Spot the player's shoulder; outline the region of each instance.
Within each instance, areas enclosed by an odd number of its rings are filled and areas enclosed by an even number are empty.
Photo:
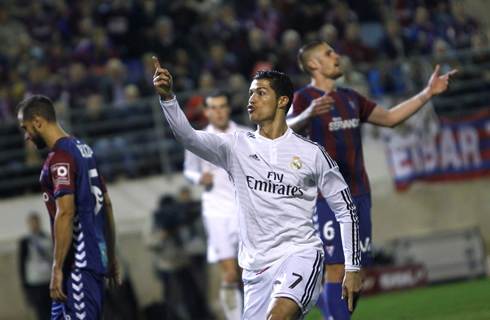
[[[319,145],[318,143],[311,140],[291,130],[291,139],[293,139],[294,143],[302,147],[302,148],[306,148],[309,151],[315,150],[316,151],[318,149]]]
[[[297,96],[304,96],[308,94],[308,87],[303,87],[305,88],[302,88],[294,92],[294,96],[296,97]]]

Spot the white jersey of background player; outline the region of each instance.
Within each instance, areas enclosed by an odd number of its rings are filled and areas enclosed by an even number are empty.
[[[268,70],[259,71],[251,84],[248,111],[252,122],[258,125],[256,133],[214,134],[195,130],[191,127],[172,92],[172,80],[168,71],[160,67],[158,60],[154,57],[156,71],[153,81],[166,117],[177,139],[186,149],[227,170],[234,185],[237,199],[239,223],[239,264],[245,270],[242,277],[244,281],[245,303],[243,319],[303,319],[315,304],[321,287],[323,252],[321,240],[315,233],[312,220],[319,188],[340,222],[344,253],[346,257],[344,289],[343,296],[348,298],[351,305],[355,293],[363,286],[359,277],[360,255],[357,214],[348,189],[335,163],[320,146],[295,134],[287,126],[285,118],[293,97],[294,89],[289,77],[280,72]]]
[[[201,184],[206,187],[202,195],[202,214],[208,237],[207,259],[209,263],[220,263],[222,273],[220,293],[220,302],[226,316],[227,320],[242,320],[243,306],[243,299],[240,286],[240,273],[237,261],[238,253],[238,216],[234,190],[228,174],[225,170],[186,150],[184,166],[184,176],[194,184]],[[213,133],[233,133],[237,131],[252,131],[248,127],[237,124],[229,119],[231,111],[227,94],[222,91],[216,91],[205,98],[205,107],[204,112],[210,123],[203,131]]]

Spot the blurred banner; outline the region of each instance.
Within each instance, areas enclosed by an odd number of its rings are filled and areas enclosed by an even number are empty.
[[[431,108],[427,108],[425,112],[418,114],[399,130],[385,131],[383,135],[387,144],[387,156],[391,174],[397,190],[406,190],[414,180],[433,181],[452,181],[477,178],[478,177],[490,176],[490,109],[483,110],[476,114],[465,118],[449,119],[435,116]]]

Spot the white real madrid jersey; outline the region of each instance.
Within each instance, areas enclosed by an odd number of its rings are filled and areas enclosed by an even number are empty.
[[[213,181],[212,187],[205,190],[202,194],[202,199],[203,215],[209,217],[219,216],[224,217],[237,217],[237,208],[234,189],[227,172],[223,169],[186,150],[185,153],[184,172],[184,176],[194,184],[199,185],[203,173],[211,173]],[[248,127],[239,125],[230,120],[229,127],[225,133],[233,133],[237,131],[241,131],[245,132],[252,131]],[[216,134],[220,132],[215,129],[210,123],[204,130],[204,131]]]
[[[168,101],[161,101],[162,108],[177,139],[186,149],[227,171],[234,186],[238,208],[240,246],[238,260],[241,267],[248,270],[262,270],[283,257],[310,247],[323,252],[321,240],[315,233],[312,218],[315,208],[318,188],[334,211],[341,227],[346,270],[360,270],[360,255],[357,214],[347,186],[336,165],[321,146],[303,138],[289,129],[282,137],[272,140],[263,137],[257,132],[237,132],[233,134],[214,134],[193,129],[175,99]]]

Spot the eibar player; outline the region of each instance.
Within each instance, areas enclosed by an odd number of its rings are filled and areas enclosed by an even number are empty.
[[[115,256],[115,229],[111,204],[103,178],[99,175],[95,157],[90,147],[76,137],[67,135],[58,124],[54,107],[50,99],[41,95],[35,95],[18,104],[17,115],[21,127],[25,132],[25,140],[31,140],[39,150],[48,147],[50,151],[43,168],[40,179],[44,200],[50,216],[54,248],[50,293],[53,300],[52,309],[52,319],[102,319],[102,312],[105,288],[105,277],[112,288],[121,283],[117,260]]]
[[[361,276],[365,276],[365,267],[372,263],[371,248],[371,203],[370,188],[363,160],[360,125],[363,121],[382,126],[393,127],[410,117],[435,95],[442,93],[448,89],[451,76],[458,72],[454,70],[442,76],[438,76],[441,67],[437,66],[429,81],[428,85],[422,92],[387,111],[350,88],[335,87],[334,81],[343,74],[339,66],[339,56],[327,43],[316,41],[305,45],[299,50],[298,61],[301,69],[311,76],[311,84],[295,93],[292,108],[287,120],[289,126],[297,133],[303,132],[307,128],[310,139],[322,145],[337,163],[344,178],[352,193],[359,217],[362,261]],[[350,319],[350,311],[347,305],[341,302],[342,290],[341,286],[344,270],[344,254],[339,248],[341,244],[340,230],[334,214],[326,200],[319,196],[317,203],[317,211],[315,217],[318,221],[317,226],[325,247],[326,278],[325,291],[329,311],[334,320]]]
[[[227,171],[234,186],[238,208],[239,232],[239,265],[244,269],[242,277],[244,284],[244,320],[271,319],[304,319],[315,303],[319,294],[323,264],[323,250],[320,238],[315,234],[312,218],[315,208],[318,188],[333,209],[340,223],[346,263],[342,297],[347,298],[351,307],[354,295],[361,289],[362,285],[359,274],[360,260],[357,213],[347,186],[334,162],[321,146],[297,135],[287,126],[285,119],[293,97],[294,88],[289,77],[277,71],[258,71],[250,87],[248,111],[251,121],[259,126],[257,131],[216,134],[195,130],[191,127],[172,92],[172,77],[166,69],[161,68],[156,56],[154,60],[156,70],[153,80],[164,113],[178,141],[188,150]]]
[[[239,269],[237,260],[238,254],[238,217],[234,191],[226,171],[186,150],[184,166],[184,176],[193,183],[202,185],[206,188],[202,194],[202,213],[208,239],[207,259],[210,264],[219,262],[222,273],[221,286],[219,294],[221,304],[227,320],[242,320],[243,308],[243,298],[241,290]],[[237,131],[249,132],[250,128],[236,124],[230,118],[231,110],[228,97],[225,91],[216,91],[207,96],[204,101],[204,112],[209,121],[204,131],[214,133],[233,133]]]

